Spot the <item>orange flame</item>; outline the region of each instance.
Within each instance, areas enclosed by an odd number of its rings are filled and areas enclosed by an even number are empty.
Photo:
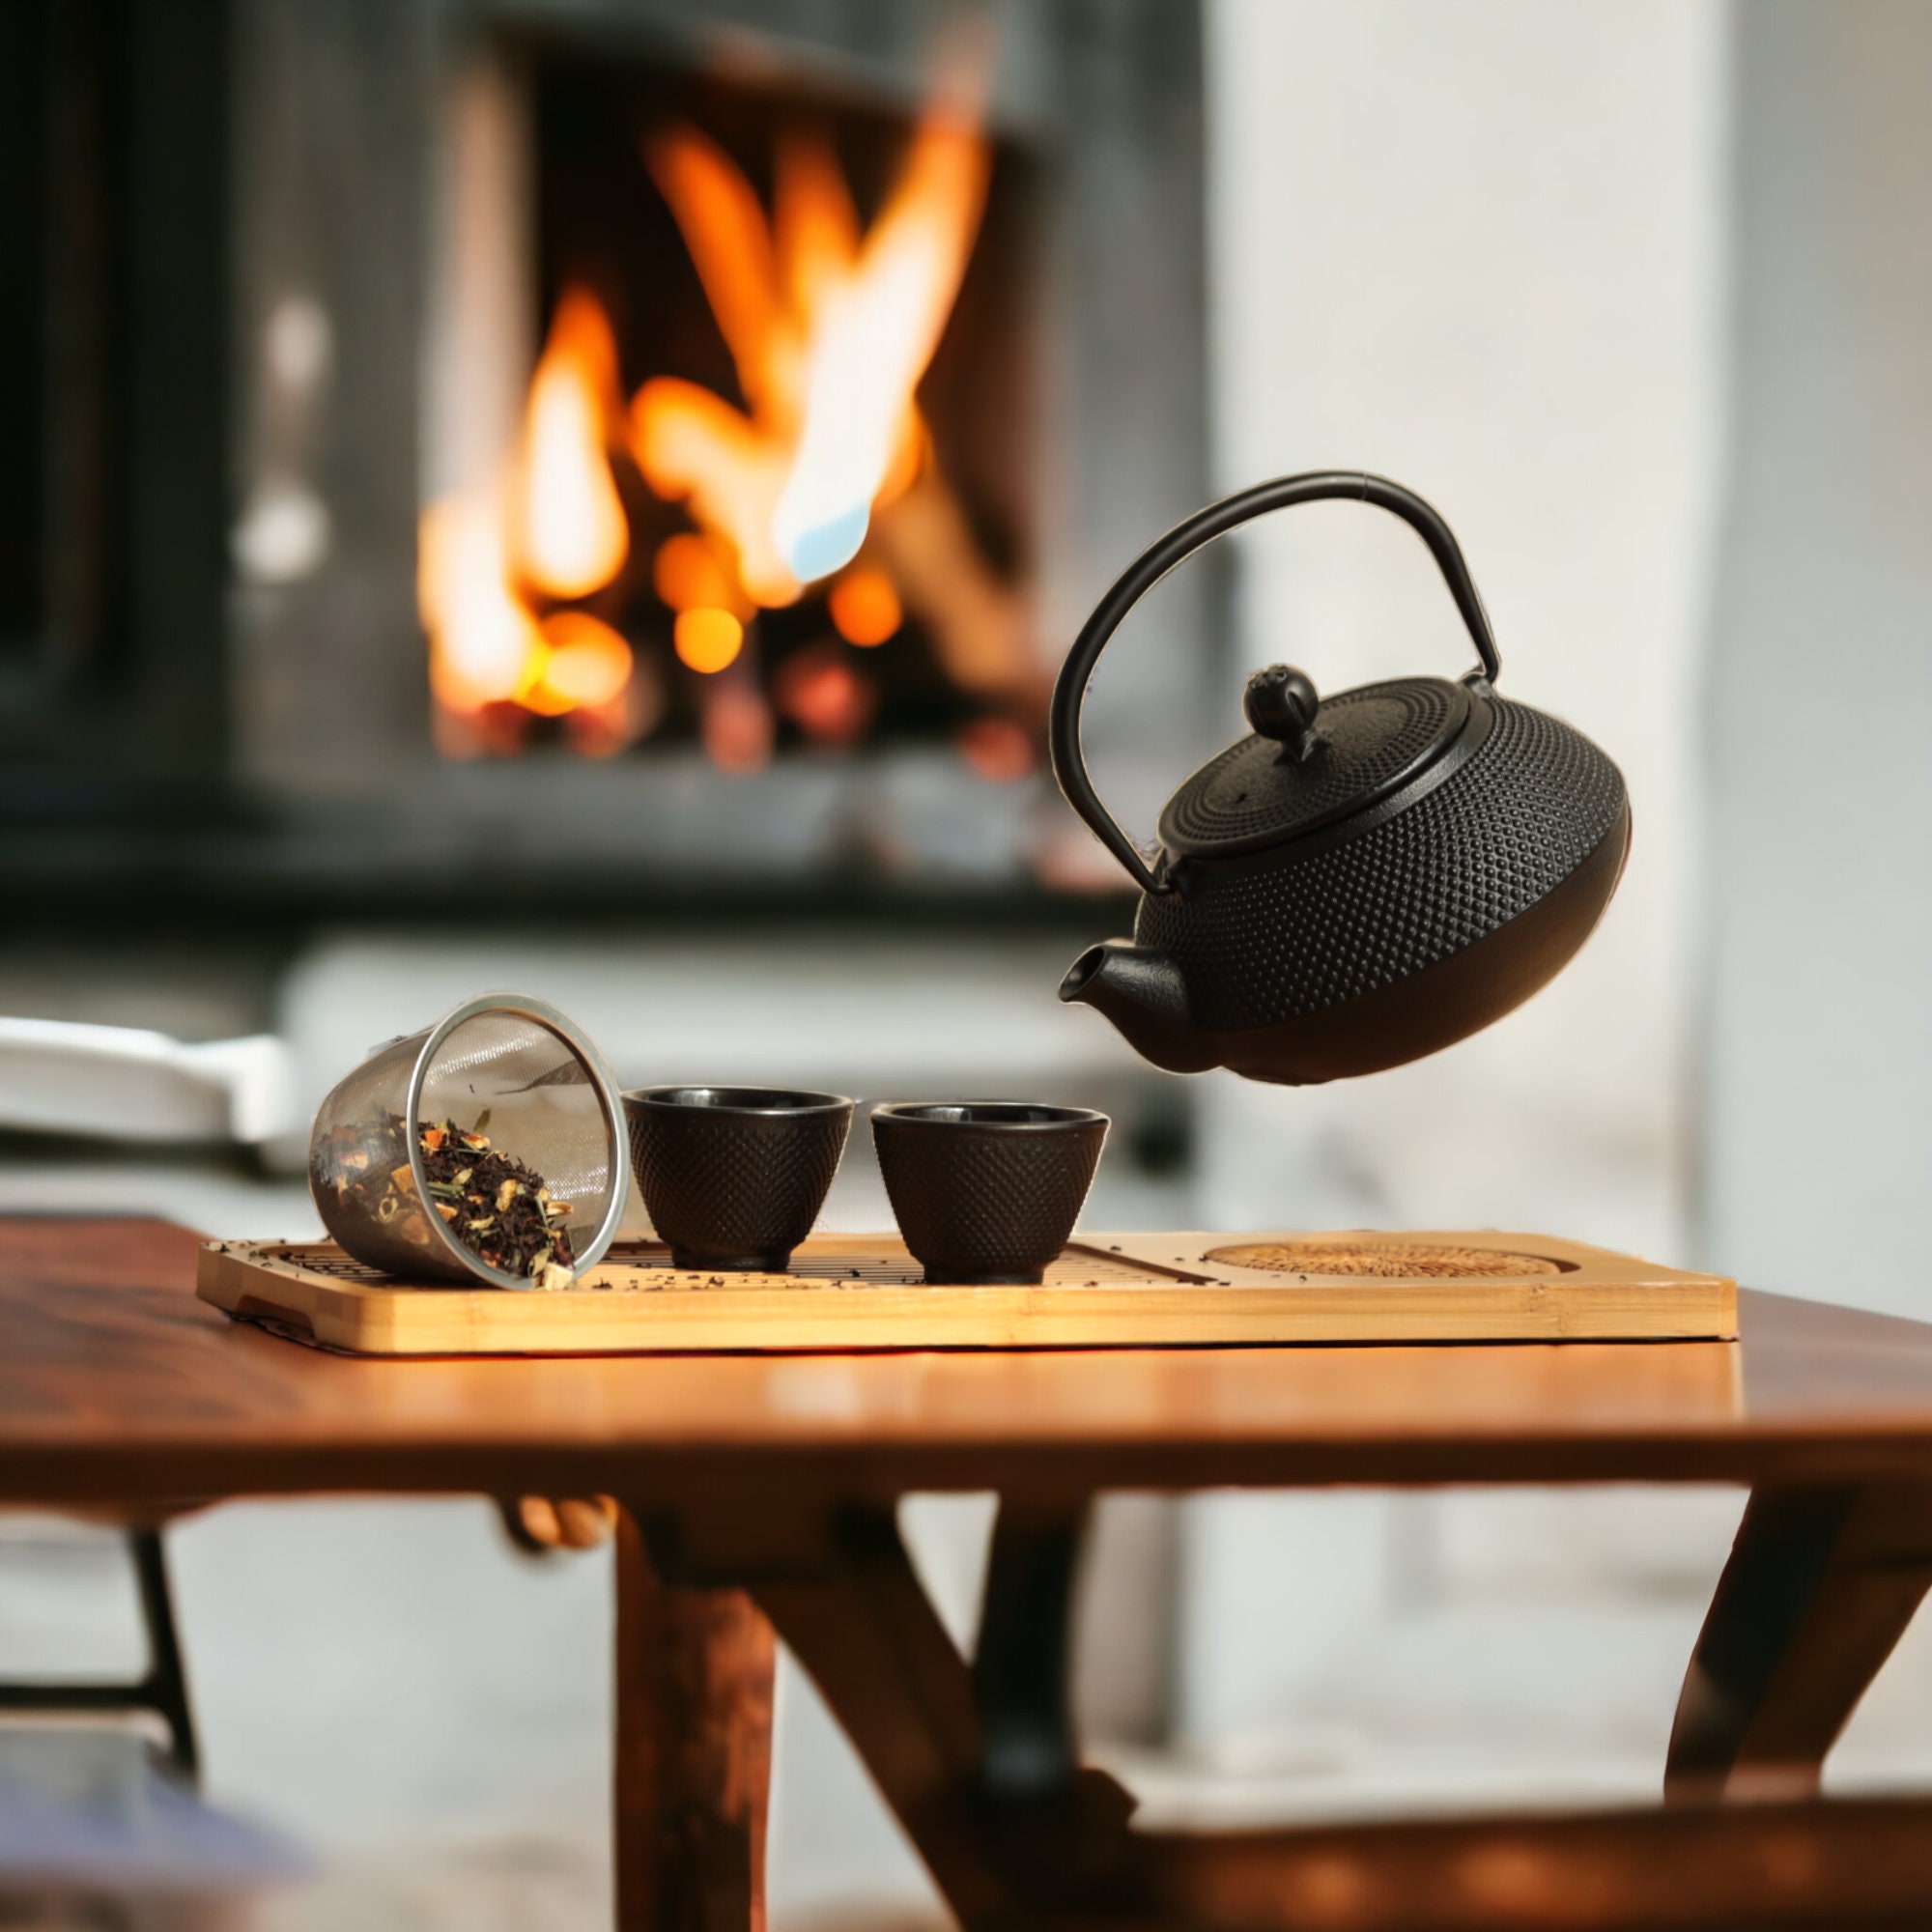
[[[430,506],[421,518],[418,542],[418,606],[431,644],[432,694],[445,709],[462,715],[515,696],[540,668],[547,645],[531,614],[509,587],[506,554],[496,507],[486,498],[454,496]]]
[[[988,169],[987,151],[973,129],[951,109],[928,115],[917,133],[905,169],[847,276],[829,278],[815,306],[806,376],[805,417],[797,451],[773,517],[773,542],[800,579],[824,577],[856,556],[869,525],[872,505],[906,438],[917,434],[912,399],[943,333],[979,224]]]
[[[602,757],[654,729],[668,701],[660,668],[581,602],[616,583],[630,559],[632,535],[610,458],[622,446],[660,497],[685,504],[697,529],[668,537],[650,557],[650,581],[672,613],[673,658],[697,675],[701,739],[725,770],[753,771],[773,754],[776,711],[759,687],[755,612],[794,603],[806,584],[827,580],[827,614],[847,645],[884,644],[913,612],[926,626],[950,676],[988,695],[1021,687],[1025,651],[1014,602],[982,564],[932,455],[916,398],[953,306],[983,212],[990,154],[979,131],[980,59],[969,86],[935,98],[915,128],[898,176],[869,227],[863,225],[828,137],[795,131],[779,141],[770,212],[724,151],[690,127],[649,141],[645,159],[677,222],[736,369],[743,407],[681,378],[654,377],[625,406],[611,322],[592,295],[573,287],[559,300],[526,399],[521,433],[491,485],[433,503],[421,517],[418,592],[445,750],[515,750],[532,717],[560,719],[579,751]],[[809,736],[836,745],[864,733],[879,699],[876,686],[832,638],[782,665],[772,689],[777,710]],[[980,766],[1015,766],[1013,747],[962,745]]]
[[[542,627],[547,649],[540,675],[541,689],[556,713],[582,708],[596,709],[609,706],[620,696],[633,674],[633,657],[629,643],[610,626],[586,612],[564,610],[551,616]],[[531,705],[542,711],[546,705]]]
[[[982,212],[989,161],[974,102],[945,97],[922,117],[900,174],[870,229],[863,233],[832,150],[820,137],[790,136],[779,144],[774,214],[768,219],[744,173],[711,140],[681,127],[648,143],[645,159],[678,224],[735,364],[746,412],[692,383],[664,377],[645,383],[631,403],[632,446],[644,478],[662,497],[686,502],[696,520],[730,544],[745,591],[768,609],[793,602],[803,583],[833,574],[859,553],[875,504],[910,484],[923,445],[915,396],[951,314]]]
[[[604,736],[637,734],[656,721],[650,706],[620,703],[636,670],[629,642],[589,612],[561,611],[540,621],[532,600],[581,599],[612,582],[629,557],[630,531],[606,451],[622,412],[614,342],[604,311],[588,293],[570,289],[560,301],[529,390],[521,442],[500,492],[481,490],[445,497],[422,513],[418,541],[418,604],[430,639],[432,691],[444,713],[470,720],[487,705],[512,703],[536,717],[595,714]],[[515,736],[515,713],[496,734]]]
[[[512,513],[520,566],[535,588],[560,600],[585,596],[614,579],[629,554],[629,529],[606,455],[606,427],[618,413],[617,355],[609,322],[599,303],[584,291],[572,288],[560,299],[529,392]]]

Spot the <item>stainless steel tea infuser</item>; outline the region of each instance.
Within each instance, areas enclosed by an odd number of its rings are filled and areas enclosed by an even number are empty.
[[[616,1083],[592,1041],[553,1006],[525,996],[495,992],[461,1004],[432,1026],[382,1045],[328,1094],[316,1116],[308,1155],[311,1192],[328,1234],[348,1254],[373,1267],[410,1278],[529,1291],[542,1283],[491,1264],[455,1236],[440,1212],[425,1169],[419,1125],[450,1121],[457,1129],[486,1134],[493,1147],[526,1164],[569,1209],[558,1219],[570,1237],[573,1266],[579,1273],[604,1257],[624,1212],[630,1175],[628,1137]],[[397,1186],[384,1192],[370,1187],[370,1167],[388,1149]]]

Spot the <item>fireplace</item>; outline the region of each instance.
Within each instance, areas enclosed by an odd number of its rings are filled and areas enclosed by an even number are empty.
[[[1193,7],[1014,0],[965,19],[939,5],[830,11],[802,0],[231,0],[200,85],[226,149],[178,191],[211,239],[168,278],[185,324],[226,349],[195,421],[225,426],[226,449],[183,448],[173,508],[148,471],[109,475],[134,525],[176,526],[227,470],[226,568],[162,610],[135,570],[105,571],[111,638],[86,694],[49,685],[40,724],[23,733],[4,869],[48,900],[330,910],[498,913],[489,895],[538,884],[564,916],[733,902],[1043,906],[1108,879],[1042,771],[1040,727],[1054,666],[1088,604],[1134,548],[1205,497],[1199,21]],[[1089,707],[1103,775],[1142,822],[1188,754],[1213,740],[1213,573],[1198,571],[1166,592],[1160,645],[1129,650]],[[54,57],[160,119],[128,38],[160,39],[162,8],[85,9],[91,41],[28,5]],[[115,680],[164,634],[177,732],[160,745],[97,728],[108,709],[141,707]],[[131,260],[166,247],[162,215],[131,192],[123,213]]]

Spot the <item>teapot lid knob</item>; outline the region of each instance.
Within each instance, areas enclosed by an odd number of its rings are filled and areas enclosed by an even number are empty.
[[[1286,756],[1298,763],[1307,759],[1323,742],[1314,724],[1321,702],[1316,687],[1308,676],[1293,666],[1275,664],[1251,675],[1244,690],[1243,708],[1248,724],[1257,734],[1284,744]]]

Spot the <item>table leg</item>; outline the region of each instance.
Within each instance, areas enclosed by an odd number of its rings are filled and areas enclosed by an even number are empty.
[[[616,1548],[617,1579],[614,1843],[617,1932],[763,1932],[765,1840],[776,1643],[771,1626],[743,1591],[665,1583],[653,1573],[638,1526],[628,1512],[619,1520]]]
[[[1910,1622],[1932,1581],[1932,1492],[1913,1486],[1763,1488],[1752,1492],[1681,1690],[1666,1763],[1666,1801],[1803,1798],[1817,1793],[1824,1758]]]
[[[192,1784],[199,1781],[199,1749],[178,1634],[167,1563],[160,1527],[151,1523],[128,1533],[150,1654],[146,1688],[169,1727],[170,1758],[179,1774]]]
[[[1037,1801],[1066,1790],[1079,1773],[1079,1756],[1069,1697],[1074,1584],[1090,1511],[1084,1503],[1058,1510],[1020,1510],[1003,1500],[993,1533],[971,1682],[981,1727],[981,1780],[989,1795],[1008,1801]]]
[[[1069,1922],[1083,1898],[1105,1893],[1127,1855],[1125,1827],[1132,1802],[1110,1776],[1079,1767],[1065,1710],[1065,1621],[1082,1511],[1004,1519],[995,1540],[978,1671],[968,1666],[933,1610],[886,1507],[838,1510],[826,1518],[812,1557],[759,1577],[753,1589],[786,1643],[813,1678],[963,1926],[1008,1931]]]

